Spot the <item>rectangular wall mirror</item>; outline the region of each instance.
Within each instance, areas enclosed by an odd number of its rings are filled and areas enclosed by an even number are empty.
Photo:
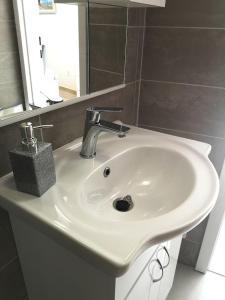
[[[16,114],[26,111],[34,110],[67,101],[79,101],[79,98],[94,92],[101,91],[124,83],[124,72],[126,45],[127,8],[107,5],[91,3],[87,1],[67,0],[13,0],[16,28],[10,28],[8,39],[12,41],[9,49],[14,55],[10,67],[15,69],[11,79],[15,81],[14,93],[10,93],[10,86],[0,101],[0,121],[8,117],[12,118]],[[17,33],[18,49],[15,41]]]

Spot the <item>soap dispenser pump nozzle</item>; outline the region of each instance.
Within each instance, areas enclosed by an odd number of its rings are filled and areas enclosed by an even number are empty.
[[[31,122],[26,122],[21,124],[20,123],[20,127],[21,133],[22,141],[21,143],[29,148],[29,146],[36,148],[37,144],[37,139],[34,134],[34,129],[51,128],[54,126],[52,125],[47,125],[33,126]]]

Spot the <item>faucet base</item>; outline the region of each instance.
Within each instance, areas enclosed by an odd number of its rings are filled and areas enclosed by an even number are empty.
[[[86,155],[81,152],[80,151],[80,156],[85,159],[92,159],[96,157],[96,151],[94,154],[90,155]]]

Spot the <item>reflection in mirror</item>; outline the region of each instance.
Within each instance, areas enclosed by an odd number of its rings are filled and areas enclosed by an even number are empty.
[[[16,32],[14,24],[14,17],[13,12],[12,1],[1,1],[0,4],[0,60],[1,64],[0,69],[1,70],[0,75],[0,119],[4,118],[8,115],[23,111],[24,107],[23,108],[24,99],[19,60],[17,41],[16,36]]]
[[[87,0],[80,1],[74,0],[13,0],[16,29],[10,25],[6,33],[10,32],[9,42],[0,47],[0,51],[4,50],[9,61],[12,78],[16,80],[16,84],[10,85],[5,94],[0,100],[0,121],[5,118],[20,113],[25,110],[30,110],[42,108],[73,99],[98,91],[113,87],[124,83],[124,73],[126,38],[127,9],[123,7],[110,6],[106,4],[89,4]],[[13,23],[13,8],[11,7],[10,23]],[[16,30],[19,49],[19,52],[16,41]],[[20,55],[20,65],[19,62],[18,51]]]
[[[89,30],[90,52],[90,93],[121,84],[124,80],[125,50],[126,42],[127,9],[123,7],[104,5],[91,3],[89,6]]]
[[[24,64],[22,68],[26,82],[25,87],[28,101],[27,103],[28,109],[40,108],[57,103],[75,98],[86,94],[88,90],[87,39],[87,3],[76,3],[70,0],[59,1],[47,0],[37,0],[23,2],[22,10],[24,21],[22,25],[20,21],[20,32],[22,39],[21,47],[22,57]],[[25,28],[26,36],[21,35]],[[22,1],[18,0],[18,4]]]
[[[40,107],[44,106],[46,102],[51,104],[72,99],[81,95],[86,94],[87,90],[86,77],[87,79],[87,64],[86,55],[82,55],[82,53],[86,53],[86,44],[83,44],[83,37],[86,41],[86,10],[84,5],[73,3],[58,3],[52,4],[51,9],[43,9],[49,1],[39,0],[39,13],[38,18],[39,38],[40,58],[39,62],[41,65],[40,72],[40,96],[38,102],[33,104]],[[82,81],[84,85],[80,85]]]

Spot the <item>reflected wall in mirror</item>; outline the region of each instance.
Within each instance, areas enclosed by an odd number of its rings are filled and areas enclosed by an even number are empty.
[[[123,7],[105,5],[95,4],[89,4],[89,29],[90,51],[90,92],[98,91],[107,88],[118,85],[124,82],[125,51],[126,44],[127,20],[127,8]]]
[[[0,71],[0,118],[8,114],[13,114],[14,112],[18,112],[23,111],[23,105],[24,101],[23,88],[20,69],[19,55],[17,43],[16,29],[14,23],[13,5],[12,0],[0,1],[0,60],[1,64]]]
[[[0,120],[15,113],[25,110],[33,110],[69,100],[124,83],[124,73],[126,38],[127,8],[106,5],[90,4],[86,1],[68,0],[9,0],[7,8],[8,16],[5,11],[4,21],[7,17],[8,27],[3,34],[10,34],[8,42],[0,46],[0,52],[5,50],[6,62],[11,63],[9,72],[11,77],[10,88],[0,100]],[[15,15],[16,27],[12,26],[14,20],[13,13],[13,6]],[[19,65],[18,51],[16,39],[18,39],[20,59]]]

